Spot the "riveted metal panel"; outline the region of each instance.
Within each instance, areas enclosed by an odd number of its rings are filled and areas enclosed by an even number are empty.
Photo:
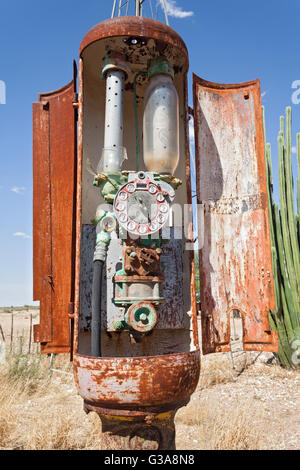
[[[76,72],[74,68],[74,79],[66,86],[56,91],[39,95],[39,102],[33,104],[33,177],[33,210],[34,216],[33,227],[34,300],[40,300],[40,323],[35,330],[35,341],[40,342],[42,353],[50,353],[67,352],[69,348],[69,315],[72,317],[69,307],[70,302],[74,302],[74,281],[75,255],[74,251],[75,233],[74,228],[75,218],[74,213],[76,185],[76,116],[73,104],[76,99]]]
[[[235,85],[223,85],[205,81],[194,75],[194,109],[197,175],[197,197],[204,210],[204,236],[200,243],[201,312],[202,316],[202,347],[204,353],[230,351],[230,312],[235,309],[240,311],[243,323],[243,341],[245,350],[276,351],[278,347],[276,334],[270,331],[267,312],[274,307],[274,296],[266,184],[260,86],[259,80]]]

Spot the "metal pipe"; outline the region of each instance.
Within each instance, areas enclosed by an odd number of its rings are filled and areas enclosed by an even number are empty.
[[[165,12],[165,16],[166,24],[169,25],[168,17],[167,8],[166,1],[164,0],[162,0],[163,4],[164,12]]]
[[[119,70],[112,70],[106,74],[106,99],[105,122],[105,129],[104,148],[115,148],[122,147],[123,143],[123,90],[125,75],[123,71]]]
[[[111,18],[113,18],[115,15],[116,6],[117,0],[114,0],[112,12]]]
[[[140,0],[136,0],[135,11],[135,16],[140,16]]]
[[[140,154],[139,135],[138,121],[137,100],[136,90],[137,82],[137,78],[141,75],[146,75],[147,73],[148,72],[140,71],[135,75],[134,80],[134,110],[135,120],[136,140],[136,171],[139,171],[140,159]]]
[[[142,5],[144,2],[144,0],[136,0],[135,12],[135,16],[142,16],[142,7],[143,9]]]
[[[104,261],[98,259],[94,260],[93,271],[92,299],[92,310],[91,333],[91,355],[95,357],[101,357],[101,310],[102,288],[102,281]]]
[[[111,232],[116,229],[116,220],[112,213],[103,211],[100,204],[97,209],[96,214],[97,223],[96,232],[96,245],[94,253],[93,266],[92,302],[91,340],[91,355],[95,357],[101,357],[101,307],[103,283],[103,271],[105,268],[105,264],[107,256],[108,247],[111,239]]]

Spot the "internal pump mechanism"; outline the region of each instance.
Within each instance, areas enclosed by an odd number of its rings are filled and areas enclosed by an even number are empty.
[[[159,231],[167,221],[170,210],[170,202],[175,198],[175,192],[172,186],[164,181],[163,189],[161,187],[158,173],[156,177],[151,173],[140,172],[129,174],[128,182],[120,188],[115,197],[114,206],[114,212],[121,228],[129,233],[124,243],[122,269],[116,273],[114,280],[115,284],[114,304],[124,307],[126,311],[123,322],[118,322],[115,326],[116,330],[131,329],[141,333],[149,332],[155,327],[157,320],[157,309],[164,300],[161,294],[161,287],[164,280],[163,273],[163,267],[160,261],[162,240],[159,236]]]
[[[144,162],[149,171],[121,171],[121,166],[127,151],[123,147],[123,101],[124,83],[129,67],[125,57],[109,52],[105,58],[102,77],[106,79],[106,99],[105,144],[94,185],[99,187],[106,202],[112,205],[109,212],[95,217],[94,222],[97,226],[97,241],[94,259],[94,274],[92,299],[92,355],[100,356],[101,300],[102,271],[97,266],[100,252],[101,263],[104,265],[112,231],[117,231],[122,244],[122,266],[115,274],[113,280],[114,285],[112,302],[123,311],[123,318],[114,323],[115,331],[127,330],[136,337],[151,332],[159,319],[159,309],[164,300],[162,293],[164,278],[163,272],[164,268],[160,258],[163,251],[164,241],[161,236],[161,230],[170,218],[170,206],[175,197],[175,191],[181,182],[173,176],[179,160],[178,103],[177,93],[173,83],[174,72],[168,61],[163,57],[159,57],[149,62],[147,71],[149,82],[144,99],[144,116],[143,123],[144,145]]]

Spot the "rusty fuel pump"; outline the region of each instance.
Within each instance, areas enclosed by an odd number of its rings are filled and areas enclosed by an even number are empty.
[[[102,438],[107,449],[175,449],[174,415],[178,409],[187,404],[197,385],[200,369],[200,358],[194,278],[195,272],[193,251],[187,249],[193,238],[188,125],[189,114],[193,112],[195,124],[198,201],[202,209],[204,229],[200,249],[202,352],[230,351],[230,312],[239,309],[243,322],[243,343],[246,350],[277,350],[277,340],[268,323],[268,312],[274,302],[259,81],[235,85],[219,85],[194,77],[194,111],[188,107],[187,92],[188,52],[182,38],[166,24],[136,15],[112,18],[96,25],[82,40],[79,53],[79,90],[77,94],[77,69],[75,63],[73,81],[56,91],[39,95],[39,101],[33,105],[34,229],[34,300],[40,300],[40,324],[35,327],[35,342],[41,342],[41,353],[70,353],[78,392],[83,399],[85,412],[96,411],[102,420]]]

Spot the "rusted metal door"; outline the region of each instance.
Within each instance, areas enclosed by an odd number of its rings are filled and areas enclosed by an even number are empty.
[[[75,234],[76,161],[77,138],[76,133],[76,65],[74,62],[74,76],[72,81],[64,87],[52,92],[40,94],[38,103],[33,103],[33,285],[33,294],[34,300],[40,300],[40,324],[34,327],[34,340],[41,343],[41,352],[46,353],[68,352],[70,348],[70,332],[72,334],[72,304],[74,300]]]
[[[260,85],[259,80],[235,85],[226,85],[207,82],[193,75],[196,160],[197,196],[204,225],[203,235],[199,247],[201,293],[202,341],[203,354],[230,351],[230,313],[237,309],[241,314],[243,326],[243,342],[245,350],[276,351],[278,347],[276,333],[269,330],[268,311],[274,308],[274,288],[273,284],[265,167]]]

